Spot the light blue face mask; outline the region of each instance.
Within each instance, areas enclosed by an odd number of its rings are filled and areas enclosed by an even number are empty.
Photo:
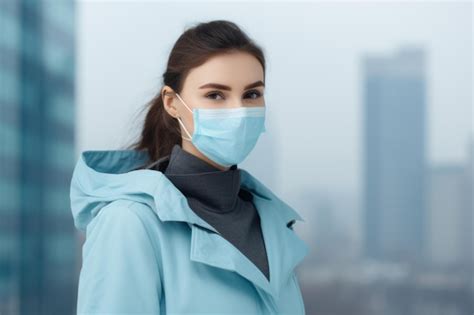
[[[177,92],[177,96],[186,107],[193,114],[194,128],[194,134],[191,136],[179,116],[178,121],[186,132],[189,138],[181,137],[184,139],[190,141],[204,154],[210,159],[219,164],[228,167],[242,162],[254,148],[261,133],[266,132],[265,123],[265,106],[253,107],[221,108],[212,109],[200,108],[194,108],[192,111]]]

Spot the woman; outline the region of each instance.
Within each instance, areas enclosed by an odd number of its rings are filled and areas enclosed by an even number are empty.
[[[86,233],[78,289],[77,314],[305,314],[304,305],[295,269],[310,249],[293,231],[292,224],[297,220],[304,221],[298,213],[280,199],[248,172],[237,167],[253,149],[261,133],[265,131],[264,77],[265,63],[262,50],[232,22],[220,20],[200,24],[185,31],[171,50],[161,92],[151,101],[140,138],[130,148],[119,150],[84,151],[77,162],[71,183],[71,205],[76,228]]]

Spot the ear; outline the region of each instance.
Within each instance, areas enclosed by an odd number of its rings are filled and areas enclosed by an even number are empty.
[[[163,105],[165,109],[171,116],[175,118],[178,117],[178,112],[174,103],[175,98],[173,89],[168,86],[164,86],[161,91],[161,95],[163,103]]]

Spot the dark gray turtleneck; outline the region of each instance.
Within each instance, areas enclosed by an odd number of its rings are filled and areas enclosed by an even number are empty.
[[[225,239],[229,241],[260,269],[269,280],[269,271],[266,251],[260,224],[260,218],[257,211],[252,202],[253,195],[240,187],[240,169],[234,164],[227,170],[222,171],[194,155],[182,149],[177,143],[169,156],[161,159],[154,169],[162,171],[165,175],[185,196],[191,209],[198,215],[219,231]]]

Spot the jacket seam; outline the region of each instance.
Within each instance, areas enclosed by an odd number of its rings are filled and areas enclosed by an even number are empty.
[[[155,261],[157,261],[158,265],[159,284],[160,288],[159,292],[160,294],[159,298],[160,300],[159,302],[161,306],[161,300],[164,296],[163,275],[162,273],[163,269],[161,258],[161,250],[160,252],[160,256],[159,258],[154,246],[148,229],[144,221],[138,211],[134,206],[137,204],[133,201],[129,200],[129,202],[126,206],[126,208],[131,210],[135,215],[141,223],[144,229],[151,247],[154,253]]]
[[[298,293],[298,298],[299,302],[302,312],[302,314],[305,314],[305,310],[304,303],[300,286],[299,285],[297,280],[297,276],[295,272],[293,276],[293,281],[295,284],[298,290],[297,295]]]
[[[131,200],[127,206],[127,208],[131,210],[140,221],[141,222],[146,233],[150,244],[153,244],[152,239],[148,230],[145,223],[140,214],[138,214],[136,208],[134,207],[132,207],[135,203],[132,201]],[[161,257],[158,257],[156,251],[154,250],[154,255],[156,260],[160,265],[160,267],[162,267],[161,262]],[[154,249],[153,246],[151,247]]]

